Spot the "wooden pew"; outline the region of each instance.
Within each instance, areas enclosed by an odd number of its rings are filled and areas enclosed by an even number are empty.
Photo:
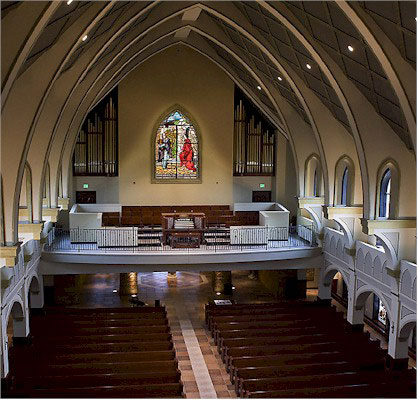
[[[74,336],[107,335],[140,334],[150,332],[161,333],[168,332],[169,328],[164,320],[156,320],[158,321],[151,320],[152,325],[123,326],[89,327],[56,326],[58,327],[43,330],[41,327],[34,330],[45,338],[52,336],[56,337],[67,336]]]
[[[337,343],[341,340],[345,340],[344,344],[349,345],[358,344],[358,339],[354,337],[354,344],[353,342],[353,338],[341,335],[339,338],[335,338],[335,335],[325,334],[309,334],[311,335],[292,336],[260,337],[236,338],[232,339],[221,340],[221,352],[222,360],[225,361],[232,349],[240,347],[274,346],[282,345],[285,350],[287,345],[307,344],[324,343]]]
[[[231,360],[230,378],[233,383],[237,375],[237,371],[242,368],[252,368],[268,366],[274,366],[283,367],[289,365],[296,365],[318,363],[327,363],[338,362],[343,360],[351,362],[355,361],[358,357],[357,353],[346,354],[343,350],[339,349],[339,350],[320,352],[307,352],[303,354],[288,354],[252,356],[237,357]],[[383,362],[383,352],[378,353],[374,356],[370,352],[366,353],[370,358],[370,360]]]
[[[70,353],[88,353],[101,352],[121,352],[150,351],[169,350],[173,348],[173,345],[170,334],[159,334],[155,336],[155,341],[152,340],[151,335],[144,335],[139,337],[133,341],[112,342],[106,343],[94,343],[72,345],[64,344],[56,345],[52,350],[63,354]]]
[[[125,342],[130,340],[135,341],[140,341],[146,335],[152,335],[153,333],[148,332],[154,332],[154,334],[160,334],[169,333],[169,328],[165,326],[161,327],[148,327],[141,331],[134,334],[123,334],[95,335],[87,335],[89,336],[78,335],[74,336],[70,335],[65,335],[46,337],[34,337],[32,341],[36,344],[48,343],[49,340],[50,344],[55,343],[62,343],[67,336],[68,340],[75,344],[84,343],[96,343]]]
[[[75,363],[88,362],[109,363],[113,361],[124,362],[158,361],[175,360],[176,358],[174,350],[166,350],[164,351],[151,351],[129,352],[125,352],[119,353],[115,352],[107,353],[80,354],[72,355],[58,356],[53,358],[51,363]]]
[[[277,328],[302,328],[305,326],[311,327],[316,326],[313,322],[308,319],[303,320],[283,321],[262,321],[242,322],[232,323],[234,322],[216,324],[216,327],[214,327],[213,336],[216,344],[218,341],[222,331],[225,330],[243,329],[244,330],[250,329],[259,330]]]
[[[155,361],[176,360],[174,349],[170,350],[150,351],[124,352],[94,353],[62,354],[54,354],[37,356],[36,354],[30,354],[25,357],[20,357],[15,364],[13,362],[13,371],[19,371],[20,365],[27,369],[27,365],[31,363],[46,365],[50,364],[55,365],[86,363],[94,362],[99,363],[124,362],[136,362]]]
[[[352,372],[364,370],[384,370],[384,364],[382,360],[379,361],[362,361],[364,362],[356,361],[351,362],[345,361],[326,363],[321,362],[312,364],[287,365],[277,366],[253,367],[237,369],[237,375],[234,383],[236,392],[239,397],[243,390],[243,382],[248,379],[258,379],[269,378],[288,377],[309,375],[330,374],[328,373]]]
[[[146,313],[166,313],[166,310],[164,306],[155,307],[151,306],[143,306],[145,307],[137,308],[126,307],[116,308],[75,308],[55,307],[51,307],[46,309],[46,314],[48,315],[57,314],[61,316],[68,315],[80,315],[78,316],[94,315],[106,317],[114,315],[129,314],[136,315]]]
[[[295,307],[285,307],[281,304],[271,305],[267,305],[264,307],[245,307],[229,308],[233,306],[221,306],[217,309],[209,308],[205,308],[205,320],[207,325],[211,325],[209,319],[215,319],[218,317],[225,317],[233,318],[233,316],[241,316],[246,315],[250,316],[254,315],[283,314],[293,314],[306,315],[321,314],[325,316],[336,314],[335,308],[333,307],[328,308],[309,306],[299,308]],[[258,304],[254,305],[258,306]]]
[[[120,386],[107,386],[84,388],[38,389],[28,392],[17,392],[14,397],[50,398],[179,398],[183,397],[183,385],[180,383],[167,383],[163,384],[132,385]]]
[[[175,371],[159,371],[153,372],[131,373],[117,374],[119,373],[99,374],[78,375],[66,376],[45,376],[33,378],[27,378],[16,382],[16,389],[21,390],[29,389],[70,388],[95,387],[100,386],[135,385],[170,383],[181,382],[181,374],[179,370]]]
[[[360,353],[368,357],[374,357],[373,360],[382,359],[384,356],[384,351],[374,346],[367,346],[369,345],[360,346],[355,350],[347,352],[343,343],[332,342],[320,343],[302,345],[282,346],[262,346],[249,348],[245,347],[236,348],[231,350],[226,361],[227,372],[231,372],[231,380],[233,380],[234,372],[234,367],[243,367],[273,365],[295,364],[299,364],[311,362],[319,362],[311,360],[322,360],[323,362],[332,361],[351,360],[358,357]]]
[[[304,327],[288,328],[284,329],[281,327],[258,330],[250,329],[245,329],[241,330],[239,329],[224,331],[222,331],[218,338],[218,342],[217,343],[219,352],[220,352],[223,339],[224,340],[237,338],[254,337],[255,334],[258,337],[268,337],[289,336],[312,335],[319,334],[323,333],[323,329],[319,327],[313,326],[308,326]],[[331,334],[338,331],[331,326],[329,334]],[[369,335],[364,335],[367,337]]]
[[[328,387],[304,389],[292,389],[269,391],[264,390],[253,392],[246,392],[244,396],[246,398],[416,398],[415,390],[409,387],[405,388],[393,385],[392,381],[388,383],[382,382],[378,384],[358,384],[337,386],[333,385]]]
[[[38,376],[49,375],[53,376],[93,374],[126,373],[146,372],[167,371],[177,370],[178,366],[177,360],[166,360],[164,361],[125,362],[95,363],[78,363],[61,365],[59,364],[53,364],[33,366],[28,366],[24,369],[18,371],[21,376]]]
[[[307,389],[334,386],[340,386],[354,384],[367,384],[384,382],[390,379],[390,376],[383,371],[363,371],[359,372],[354,371],[346,372],[317,375],[292,376],[258,379],[246,379],[242,381],[241,397],[248,397],[244,392],[250,392],[276,390],[299,389]]]
[[[53,329],[57,331],[68,329],[74,329],[103,328],[112,328],[110,327],[126,328],[148,326],[155,326],[168,325],[168,320],[164,317],[160,317],[158,318],[145,318],[128,320],[130,319],[112,320],[98,320],[80,321],[76,320],[68,321],[64,320],[60,322],[54,320],[43,323],[43,321],[34,321],[31,324],[31,329],[41,330],[43,328],[47,330]]]

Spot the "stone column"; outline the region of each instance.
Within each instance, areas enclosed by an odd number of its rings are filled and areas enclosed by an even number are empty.
[[[231,295],[232,293],[232,276],[231,271],[216,271],[212,272],[212,286],[215,293],[222,293],[227,295]]]
[[[408,352],[408,341],[410,330],[404,329],[405,333],[401,331],[399,322],[401,318],[401,305],[399,297],[396,293],[392,293],[391,300],[391,320],[386,322],[390,322],[389,333],[388,347],[387,362],[387,366],[391,369],[399,370],[408,368],[409,355]]]
[[[80,296],[84,279],[84,275],[54,275],[54,301],[56,305],[72,305],[80,303]]]
[[[350,279],[348,287],[348,293],[347,316],[347,320],[350,325],[348,326],[354,331],[363,331],[364,325],[364,305],[356,305],[357,289],[357,278],[354,270],[350,269]]]
[[[138,294],[138,279],[137,274],[136,272],[132,272],[130,273],[120,273],[120,278],[119,295],[129,295]]]
[[[297,298],[301,298],[302,299],[306,298],[307,281],[306,270],[307,269],[298,269],[297,272]]]

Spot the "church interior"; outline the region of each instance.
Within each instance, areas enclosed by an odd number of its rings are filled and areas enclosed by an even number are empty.
[[[1,1],[1,165],[0,200],[1,396],[9,398],[416,398],[417,255],[416,250],[416,1],[101,1]]]

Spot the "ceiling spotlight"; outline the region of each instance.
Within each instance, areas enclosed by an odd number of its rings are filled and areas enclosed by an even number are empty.
[[[74,1],[72,0],[68,0],[67,3],[67,5],[69,5]]]
[[[282,77],[279,76],[278,79],[280,81],[284,80],[282,78]]]
[[[88,35],[85,35],[82,39],[82,41],[86,41],[88,37]]]
[[[132,294],[131,297],[133,298],[137,297],[137,294]]]
[[[221,292],[216,292],[216,295],[219,295],[217,296],[221,295]]]
[[[350,52],[353,52],[354,50],[354,49],[351,45],[347,45],[349,46],[347,47]]]
[[[117,293],[118,291],[119,290],[115,289],[114,288],[113,293]]]
[[[307,69],[311,70],[310,69],[313,67],[309,64],[306,64]]]
[[[262,89],[261,86],[257,86],[257,89],[260,90]]]

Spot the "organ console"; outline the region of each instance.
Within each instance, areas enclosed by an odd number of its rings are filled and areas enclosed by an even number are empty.
[[[189,213],[162,213],[161,216],[162,221],[161,222],[163,234],[162,240],[165,245],[169,244],[173,247],[199,247],[203,240],[203,231],[206,227],[206,217],[204,213],[195,213],[191,212]]]

